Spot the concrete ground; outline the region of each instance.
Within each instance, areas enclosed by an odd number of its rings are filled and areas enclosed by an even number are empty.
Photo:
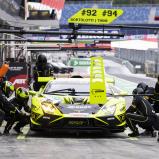
[[[129,129],[127,129],[124,133],[112,134],[90,133],[82,133],[78,134],[74,133],[73,134],[65,133],[58,133],[54,134],[50,133],[38,133],[30,131],[28,126],[23,129],[24,135],[18,135],[12,130],[10,136],[0,136],[0,159],[6,159],[10,158],[15,159],[42,159],[40,158],[51,159],[87,159],[143,159],[141,158],[148,159],[146,158],[158,159],[159,148],[159,144],[156,140],[156,138],[150,137],[143,137],[131,138],[127,136]],[[128,73],[125,67],[111,62],[112,61],[106,61],[106,67],[107,73],[113,74],[116,78],[117,83],[116,84],[120,89],[125,88],[131,92],[137,84],[137,83],[141,81],[145,82],[149,81],[149,84],[154,85],[156,80],[151,78],[147,78],[142,75],[135,75]],[[131,98],[127,98],[127,107],[131,102]],[[1,133],[4,128],[5,127],[1,127],[0,129]],[[140,129],[140,132],[144,131]],[[118,71],[114,71],[118,69]]]
[[[118,134],[86,134],[87,133],[81,134],[75,134],[61,133],[59,134],[37,133],[29,131],[27,135],[16,135],[12,131],[10,136],[0,136],[0,158],[3,159],[11,158],[20,159],[40,159],[38,158],[53,159],[51,158],[60,159],[66,158],[73,159],[93,159],[97,158],[102,159],[132,159],[150,158],[157,159],[159,151],[159,144],[155,138],[150,137],[146,137],[130,138],[127,136],[127,132],[122,133]]]

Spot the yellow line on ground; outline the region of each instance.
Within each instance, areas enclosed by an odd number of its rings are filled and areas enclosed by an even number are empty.
[[[21,134],[17,136],[17,140],[25,140],[26,138],[26,136],[22,134],[21,136]]]
[[[29,126],[25,126],[22,130],[23,134],[19,134],[17,137],[18,140],[25,140],[26,139],[26,135],[27,135],[30,129],[30,127]]]
[[[136,137],[130,137],[127,139],[132,140],[136,141],[140,139]]]
[[[123,132],[129,137],[126,139],[132,140],[136,140],[136,141],[140,139],[136,137],[130,137],[127,135],[132,132],[128,129],[127,129]]]

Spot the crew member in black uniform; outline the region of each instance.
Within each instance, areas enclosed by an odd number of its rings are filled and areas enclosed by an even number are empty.
[[[0,128],[2,124],[5,116],[5,113],[2,108],[3,105],[2,105],[1,101],[3,101],[3,97],[2,92],[0,87]],[[1,131],[0,134],[1,136]]]
[[[6,65],[6,62],[4,66],[3,64],[4,67],[2,68],[6,70],[1,71],[3,70],[0,71],[1,72],[0,77],[0,128],[1,126],[5,116],[5,113],[2,108],[3,108],[3,104],[2,106],[3,102],[5,102],[5,98],[6,99],[4,94],[2,94],[2,90],[1,87],[3,82],[7,80],[6,76],[5,75],[7,72],[9,65]]]
[[[33,87],[35,91],[38,91],[39,90],[41,86],[45,86],[47,82],[38,82],[38,77],[52,77],[50,76],[54,77],[54,75],[53,66],[49,63],[47,63],[47,59],[45,55],[40,55],[39,54],[38,59],[34,68],[33,69],[33,76],[34,80]]]
[[[15,108],[14,107],[8,99],[13,93],[14,91],[14,86],[11,82],[7,81],[5,81],[1,83],[0,96],[0,114],[1,112],[0,119],[0,123],[1,125],[3,121],[6,120],[10,120],[11,118],[11,114],[15,112]]]
[[[144,94],[144,90],[141,88],[137,88],[133,90],[133,93],[134,95],[132,104],[128,109],[126,113],[126,119],[128,127],[132,130],[132,133],[127,135],[131,137],[139,136],[139,132],[137,126],[136,128],[137,123],[141,128],[146,129],[150,129],[148,130],[153,132],[152,126],[154,119],[155,113],[152,106],[151,105],[144,97],[145,96],[139,96],[139,94]]]
[[[0,128],[2,124],[2,121],[3,123],[5,113],[4,112],[1,107],[1,101],[0,104]],[[1,78],[0,81],[0,101],[2,97],[1,85],[2,83],[1,82]],[[1,136],[1,132],[0,134]]]
[[[16,89],[15,94],[15,98],[13,98],[10,102],[14,105],[15,109],[14,115],[13,113],[11,117],[7,122],[6,126],[5,127],[4,134],[9,134],[9,132],[12,127],[14,123],[18,121],[18,122],[14,128],[14,129],[17,133],[21,133],[21,128],[28,124],[29,124],[30,115],[30,111],[31,111],[29,106],[28,105],[29,94],[27,90],[28,89],[22,88],[24,87],[20,87]]]
[[[154,99],[154,105],[153,106],[156,113],[159,113],[159,77],[158,75],[157,81],[155,85]]]

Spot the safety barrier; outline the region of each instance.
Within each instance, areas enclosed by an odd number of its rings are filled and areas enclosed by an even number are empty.
[[[130,72],[135,73],[136,73],[136,69],[135,68],[131,63],[130,61],[121,59],[113,56],[109,56],[105,55],[105,59],[107,59],[115,62],[121,64],[125,65],[129,70]]]
[[[129,61],[130,62],[135,66],[133,67],[141,65],[140,66],[139,71],[141,71],[147,75],[148,76],[156,77],[159,73],[159,50],[157,49],[140,50],[131,49],[117,48],[115,50],[115,57],[120,59]]]
[[[158,72],[157,70],[157,66],[155,62],[156,61],[152,61],[146,60],[145,65],[145,72],[147,76],[152,77],[157,77],[158,75],[157,71]]]

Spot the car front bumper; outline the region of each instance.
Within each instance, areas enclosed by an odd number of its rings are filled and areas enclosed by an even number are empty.
[[[113,116],[108,118],[108,117],[103,118],[102,120],[97,118],[71,118],[52,116],[44,116],[35,121],[31,118],[31,129],[34,130],[44,130],[63,131],[72,131],[70,132],[77,131],[107,131],[115,133],[116,132],[123,132],[125,129],[126,122],[124,121],[121,122],[114,117]],[[107,120],[111,118],[113,119],[111,120]]]

